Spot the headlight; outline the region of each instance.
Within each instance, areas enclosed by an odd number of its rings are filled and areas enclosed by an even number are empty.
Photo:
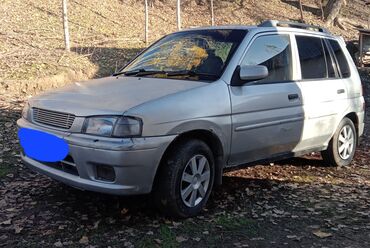
[[[118,137],[127,137],[140,136],[142,132],[142,121],[138,119],[130,117],[122,117],[117,120],[115,127],[114,126],[113,136]]]
[[[30,118],[30,107],[28,103],[26,103],[22,111],[22,118],[25,118],[23,119],[29,120]]]
[[[90,117],[85,120],[83,131],[84,133],[102,136],[113,137],[127,137],[140,136],[142,127],[141,121],[135,118],[129,117],[99,116],[101,117]]]

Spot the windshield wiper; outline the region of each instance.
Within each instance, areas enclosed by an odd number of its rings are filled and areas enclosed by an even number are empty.
[[[182,70],[180,71],[176,71],[168,72],[167,75],[170,76],[185,76],[196,77],[194,76],[205,77],[211,79],[218,79],[219,77],[218,75],[214,74],[205,73],[199,72],[192,70]]]
[[[165,71],[160,70],[156,71],[157,70],[152,70],[148,71],[144,69],[140,69],[136,70],[128,71],[123,71],[115,73],[114,72],[113,76],[123,75],[122,74],[126,76],[142,76],[158,74],[167,74],[167,72]]]
[[[215,74],[211,74],[199,72],[192,70],[169,71],[157,70],[150,70],[148,71],[144,69],[138,69],[136,70],[128,71],[124,71],[118,72],[113,74],[113,76],[123,75],[128,76],[144,76],[149,75],[162,74],[168,77],[184,76],[195,77],[197,76],[200,77],[212,80],[220,78],[219,77],[219,76]]]

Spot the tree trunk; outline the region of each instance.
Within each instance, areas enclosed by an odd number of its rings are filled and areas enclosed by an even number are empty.
[[[70,51],[70,41],[69,30],[68,23],[67,6],[67,0],[62,0],[63,18],[63,25],[64,33],[65,49],[66,51]]]
[[[300,13],[301,17],[301,21],[303,24],[304,20],[303,11],[302,5],[302,1],[300,0],[299,0]]]
[[[329,0],[324,9],[326,20],[325,24],[328,26],[330,26],[333,24],[335,20],[338,16],[342,8],[346,3],[346,1],[344,0]]]
[[[321,20],[323,21],[325,18],[324,13],[323,0],[317,0],[317,5],[319,6],[321,13]]]
[[[148,43],[148,0],[145,0],[145,43]]]
[[[181,11],[180,7],[181,8],[180,4],[180,0],[177,0],[177,9],[176,7],[177,13],[177,26],[178,30],[181,30]]]
[[[211,15],[211,25],[214,26],[215,25],[214,14],[214,9],[213,0],[210,0]]]

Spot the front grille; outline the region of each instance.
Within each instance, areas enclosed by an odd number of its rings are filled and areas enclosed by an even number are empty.
[[[70,129],[74,121],[75,117],[76,116],[72,114],[53,111],[37,108],[33,108],[33,120],[38,123],[55,127],[66,129]]]

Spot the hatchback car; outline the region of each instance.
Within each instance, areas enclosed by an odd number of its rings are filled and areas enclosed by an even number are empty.
[[[182,31],[167,35],[142,52],[120,71],[109,77],[74,84],[30,99],[18,121],[20,142],[22,146],[22,159],[29,168],[62,182],[80,189],[120,195],[127,195],[152,193],[158,207],[168,214],[181,217],[193,216],[199,213],[207,202],[213,186],[221,184],[223,169],[263,160],[275,160],[320,151],[327,165],[338,166],[348,166],[354,157],[356,146],[364,128],[364,101],[359,75],[342,38],[332,35],[323,28],[290,22],[266,21],[257,26],[233,26],[198,28]]]

